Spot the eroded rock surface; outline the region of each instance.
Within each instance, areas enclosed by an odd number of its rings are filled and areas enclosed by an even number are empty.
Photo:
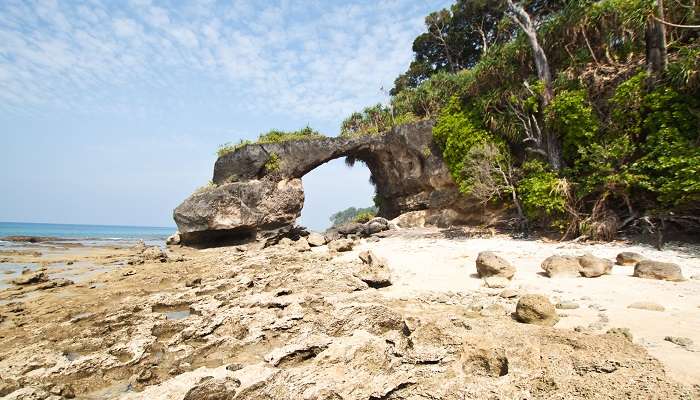
[[[95,290],[68,287],[70,296],[48,293],[36,302],[0,305],[0,313],[7,318],[0,325],[0,394],[13,398],[59,398],[74,394],[77,398],[168,399],[405,399],[525,398],[532,399],[570,398],[573,393],[585,398],[691,398],[689,391],[668,378],[662,365],[622,335],[593,335],[515,322],[505,311],[514,309],[516,300],[498,296],[479,312],[472,311],[474,303],[484,299],[476,292],[449,296],[449,303],[410,298],[400,301],[371,288],[357,277],[357,259],[345,260],[346,254],[296,250],[292,245],[283,244],[244,252],[234,247],[205,250],[180,249],[165,261],[147,260],[135,275],[125,277],[115,270],[106,286]],[[196,285],[185,284],[199,278]],[[186,260],[173,264],[180,256]]]

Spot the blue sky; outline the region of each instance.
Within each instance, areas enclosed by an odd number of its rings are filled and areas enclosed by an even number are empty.
[[[0,221],[12,221],[173,226],[171,210],[199,186],[211,179],[215,150],[219,144],[254,137],[270,128],[297,129],[308,124],[334,137],[344,116],[367,105],[388,100],[381,88],[390,88],[394,78],[410,64],[412,39],[423,30],[423,16],[450,3],[444,0],[328,1],[177,1],[135,0],[113,1],[55,1],[1,0],[0,5],[0,186]],[[366,167],[348,168],[339,160],[323,166],[304,177],[306,201],[301,222],[316,229],[324,227],[331,213],[350,206],[369,206],[373,192]]]

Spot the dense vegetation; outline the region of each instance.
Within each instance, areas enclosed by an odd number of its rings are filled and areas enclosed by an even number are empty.
[[[563,0],[559,1],[459,0],[449,9],[436,12],[426,17],[426,31],[413,42],[415,57],[408,70],[396,79],[390,104],[373,106],[348,118],[341,127],[344,135],[373,134],[396,124],[417,119],[435,119],[434,137],[460,190],[485,202],[511,202],[520,227],[545,227],[597,239],[611,239],[619,229],[635,225],[649,231],[668,222],[700,226],[700,107],[700,4],[693,0],[676,0],[665,4],[660,0]]]
[[[251,144],[259,144],[276,143],[294,140],[308,140],[324,138],[324,135],[308,126],[304,127],[304,128],[294,131],[271,130],[265,133],[259,135],[259,137],[255,142],[248,140],[242,140],[235,144],[227,143],[219,147],[216,154],[220,157],[230,153]]]
[[[335,213],[331,215],[329,219],[332,223],[332,226],[338,226],[350,222],[367,222],[376,215],[377,211],[377,207],[358,208],[350,207],[346,209]]]

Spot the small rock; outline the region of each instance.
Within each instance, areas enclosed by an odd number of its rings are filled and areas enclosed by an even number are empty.
[[[302,237],[295,242],[293,247],[299,252],[304,252],[312,250],[306,238]]]
[[[578,258],[580,266],[580,274],[588,278],[598,277],[607,274],[609,274],[612,269],[613,265],[611,261],[604,259],[596,257],[590,254],[587,254]]]
[[[633,276],[641,278],[674,281],[683,281],[684,279],[681,269],[677,264],[661,262],[650,260],[644,260],[637,263],[634,270]]]
[[[330,251],[340,252],[344,252],[351,251],[354,246],[354,241],[350,239],[338,239],[329,243],[328,247]]]
[[[519,293],[517,290],[506,289],[499,294],[500,297],[505,298],[513,298],[518,297]]]
[[[287,237],[283,237],[279,242],[280,245],[287,246],[292,246],[294,243],[295,242],[291,239]]]
[[[122,276],[131,276],[136,274],[136,271],[132,269],[131,269],[122,273]]]
[[[700,280],[700,274],[696,274],[692,276],[691,275],[690,279],[695,280]]]
[[[664,340],[675,344],[681,347],[686,348],[687,348],[693,345],[693,341],[689,338],[683,337],[665,336]]]
[[[632,252],[622,252],[617,255],[616,260],[616,264],[623,266],[632,266],[636,265],[640,261],[646,260],[646,257],[638,253]]]
[[[166,262],[168,257],[166,253],[158,246],[150,246],[143,251],[142,255],[145,260],[155,261]]]
[[[181,238],[179,232],[176,232],[176,233],[168,237],[166,241],[166,245],[179,245],[181,241]]]
[[[13,284],[20,285],[26,285],[47,282],[49,279],[48,275],[44,272],[30,272],[25,273],[23,270],[23,273],[12,281]]]
[[[580,307],[579,304],[578,304],[574,302],[559,302],[561,303],[557,303],[555,306],[556,309],[567,309],[565,310],[577,309]]]
[[[234,398],[236,389],[242,384],[237,378],[226,378],[216,379],[213,377],[209,376],[203,378],[185,394],[183,400],[226,400]]]
[[[504,277],[496,276],[491,276],[483,278],[484,284],[486,287],[491,288],[505,288],[510,284],[510,280]]]
[[[186,287],[195,287],[200,285],[202,281],[202,279],[201,277],[197,277],[186,282]]]
[[[605,333],[615,335],[621,335],[628,339],[631,342],[633,342],[633,336],[631,332],[628,328],[611,328]]]
[[[626,308],[644,310],[661,312],[666,311],[664,307],[656,303],[650,302],[636,302],[631,304]]]
[[[386,260],[378,256],[371,251],[364,251],[359,254],[359,258],[363,261],[363,266],[358,274],[358,278],[369,285],[370,287],[377,288],[385,287],[391,285],[391,275]]]
[[[547,258],[542,262],[541,267],[550,278],[571,278],[580,277],[580,271],[581,267],[578,258],[571,256],[565,256],[555,255]]]
[[[476,267],[478,275],[482,278],[494,276],[497,276],[510,279],[514,276],[516,270],[510,263],[495,253],[490,251],[480,252],[476,260]]]
[[[550,302],[548,298],[542,295],[529,294],[521,297],[517,303],[515,316],[520,322],[546,326],[552,326],[557,323],[558,319],[554,306]]]
[[[143,240],[139,240],[133,248],[135,252],[139,253],[139,254],[144,252],[145,251],[147,247],[144,241]]]
[[[326,240],[325,236],[318,233],[313,232],[309,234],[309,235],[306,239],[309,245],[313,247],[315,247],[322,246],[326,244]]]
[[[480,315],[485,317],[489,317],[502,316],[506,314],[506,311],[504,307],[499,304],[493,304],[488,306],[480,311]]]

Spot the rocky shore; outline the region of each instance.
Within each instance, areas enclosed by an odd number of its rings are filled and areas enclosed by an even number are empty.
[[[0,395],[10,399],[113,398],[138,399],[326,399],[604,398],[689,399],[700,396],[700,336],[700,281],[693,279],[700,271],[697,249],[686,247],[659,252],[648,247],[621,243],[588,245],[516,239],[462,229],[444,230],[425,228],[366,231],[360,232],[304,235],[262,249],[259,243],[202,250],[171,246],[166,250],[143,246],[125,249],[89,248],[38,256],[31,252],[1,255],[13,263],[44,262],[44,267],[26,273],[41,275],[40,281],[11,285],[0,293]],[[679,271],[664,265],[655,269],[674,279],[666,280],[635,276],[635,266],[645,259],[678,265]],[[92,274],[72,276],[69,284],[37,288],[58,279],[76,264]]]

